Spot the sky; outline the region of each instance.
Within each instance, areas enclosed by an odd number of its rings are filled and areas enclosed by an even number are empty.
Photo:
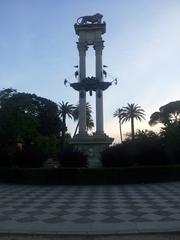
[[[125,106],[129,103],[136,103],[145,110],[146,120],[140,123],[135,121],[135,129],[143,129],[158,130],[148,125],[149,117],[153,112],[158,111],[159,107],[173,101],[179,100],[180,86],[180,0],[93,0],[89,1],[81,0],[0,0],[0,90],[11,87],[21,92],[34,93],[39,96],[47,98],[57,103],[64,101],[73,104],[78,104],[78,93],[71,88],[63,86],[65,78],[72,82],[77,81],[74,76],[75,70],[73,66],[78,64],[78,52],[76,44],[78,37],[75,33],[74,26],[78,17],[98,13],[103,14],[103,19],[106,23],[106,32],[103,36],[104,43],[103,56],[103,64],[108,66],[107,70],[108,76],[106,82],[118,78],[118,85],[109,87],[104,93],[104,125],[105,131],[109,136],[114,137],[117,143],[119,139],[118,119],[113,118],[114,111]],[[93,48],[87,51],[87,76],[94,76],[95,57]],[[91,97],[86,98],[91,104],[94,112],[93,116],[95,122],[95,96]],[[73,133],[76,124],[69,119],[67,123],[69,131]],[[130,131],[130,121],[122,126],[124,134]]]

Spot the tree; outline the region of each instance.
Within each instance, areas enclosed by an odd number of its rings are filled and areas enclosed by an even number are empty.
[[[89,102],[87,102],[86,105],[86,130],[89,131],[87,130],[92,130],[93,126],[94,128],[94,123],[92,117],[92,110],[91,106]],[[74,136],[76,135],[79,125],[79,105],[80,104],[76,105],[74,111],[73,110],[73,115],[74,121],[78,121],[74,134]]]
[[[156,124],[161,123],[164,125],[161,129],[160,134],[162,136],[166,150],[167,155],[171,160],[171,162],[178,163],[179,163],[180,159],[179,160],[180,152],[180,105],[180,101],[175,101],[167,104],[159,108],[159,112],[156,112],[151,115],[150,118],[149,124],[152,126]]]
[[[131,104],[128,103],[127,107],[123,107],[123,110],[122,123],[129,121],[131,121],[131,136],[133,141],[135,137],[134,123],[134,119],[141,121],[146,118],[143,116],[145,116],[144,110],[141,107],[136,104],[133,103]]]
[[[43,135],[49,135],[54,134],[58,136],[61,128],[60,124],[61,126],[60,120],[58,114],[58,109],[57,104],[53,102],[50,100],[34,95],[36,94],[22,93],[15,92],[8,97],[4,95],[5,96],[1,98],[1,115],[4,114],[3,117],[10,114],[11,115],[11,120],[16,120],[16,125],[18,124],[19,128],[22,129],[24,125],[23,124],[27,126],[26,124],[28,120],[29,120],[31,124],[34,120],[36,123],[38,132]]]
[[[70,105],[67,101],[66,103],[62,101],[63,102],[59,103],[59,115],[62,119],[62,138],[63,144],[65,139],[65,134],[67,130],[66,121],[66,117],[72,118],[73,116],[73,112],[75,108],[74,107],[71,103]]]
[[[122,135],[122,123],[123,113],[123,109],[121,108],[119,108],[114,112],[113,117],[117,117],[119,120],[119,128],[120,134],[121,144],[123,142]]]
[[[180,122],[180,101],[173,101],[175,102],[171,102],[159,108],[159,112],[154,112],[150,117],[149,125],[150,124],[152,126],[158,123],[162,123],[163,125],[168,126],[172,124],[172,123],[179,124]]]
[[[3,89],[0,93],[0,148],[3,153],[7,153],[12,156],[16,150],[17,144],[20,140],[22,143],[29,142],[35,142],[38,136],[54,136],[58,137],[61,129],[61,122],[58,113],[58,109],[57,104],[49,100],[35,95],[36,94],[22,93],[18,92],[13,89]]]
[[[11,97],[18,92],[17,91],[17,90],[10,88],[6,88],[8,89],[4,89],[0,91],[0,105],[2,105],[4,101]]]

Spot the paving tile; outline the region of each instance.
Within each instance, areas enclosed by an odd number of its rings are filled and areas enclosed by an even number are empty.
[[[63,216],[70,214],[70,212],[65,210],[61,210],[60,212],[59,210],[57,211],[50,212],[51,215],[60,217]]]
[[[0,215],[0,222],[3,222],[11,220],[11,217],[6,215]]]
[[[159,219],[159,222],[163,222],[161,223],[166,222],[173,222],[178,220],[172,217],[163,217]],[[178,229],[177,228],[177,230],[178,230]]]
[[[28,210],[30,211],[26,211],[26,215],[27,214],[31,216],[39,216],[45,214],[45,211],[41,210]]]
[[[134,223],[141,222],[153,222],[153,220],[147,218],[139,217],[135,217],[137,218],[133,218],[132,217],[131,222],[136,222]]]
[[[6,216],[13,215],[15,215],[21,213],[21,211],[19,210],[7,210],[0,212]]]
[[[111,217],[106,218],[102,220],[101,221],[101,222],[106,223],[122,223],[126,221],[119,218],[111,216]]]
[[[85,216],[83,217],[87,216],[88,216],[88,217],[93,215],[97,213],[96,212],[91,210],[85,210],[83,211],[77,211],[76,214],[80,216]]]
[[[17,222],[24,223],[28,223],[37,222],[38,220],[38,218],[30,216],[26,216],[28,217],[24,217],[16,219]]]
[[[80,224],[87,224],[92,223],[95,221],[93,219],[86,217],[80,217],[82,218],[78,218],[72,221],[75,223]]]
[[[44,223],[53,224],[63,223],[67,221],[63,218],[59,217],[49,217],[51,218],[47,218],[42,220]]]

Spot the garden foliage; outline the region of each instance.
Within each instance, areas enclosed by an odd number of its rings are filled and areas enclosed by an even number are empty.
[[[165,165],[169,164],[180,163],[180,127],[170,126],[172,127],[166,128],[160,135],[156,134],[151,131],[139,131],[135,136],[134,141],[128,140],[124,141],[122,144],[118,144],[108,148],[102,153],[101,157],[102,165],[105,167],[115,167],[130,166],[161,165]],[[178,131],[179,128],[179,133]]]
[[[60,141],[59,135],[61,130],[62,125],[59,116],[58,108],[57,104],[45,98],[39,97],[34,94],[20,93],[13,89],[5,89],[0,92],[0,166],[19,166],[30,165],[36,167],[41,165],[34,160],[34,158],[39,159],[37,162],[46,155],[46,157],[53,156],[57,151]],[[21,152],[17,152],[17,144],[22,144],[23,148]],[[32,159],[32,163],[27,164],[25,161],[29,161],[31,155]],[[17,154],[21,159],[17,160]],[[33,149],[31,148],[33,143]],[[34,156],[36,151],[36,157]],[[42,153],[42,156],[39,155]]]
[[[88,160],[87,156],[83,153],[75,149],[70,145],[65,146],[67,147],[62,148],[64,149],[59,153],[58,159],[62,167],[87,167],[88,165]]]

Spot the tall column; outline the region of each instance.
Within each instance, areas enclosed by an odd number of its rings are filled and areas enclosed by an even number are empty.
[[[83,90],[79,92],[79,134],[83,134],[82,135],[87,133],[86,130],[86,94],[85,90]],[[86,76],[86,52],[87,48],[88,48],[86,43],[82,42],[78,42],[77,45],[79,52],[79,82],[81,82]]]
[[[101,90],[97,90],[96,93],[96,134],[104,134],[103,117],[103,91]],[[98,41],[100,42],[95,42],[94,46],[96,57],[96,77],[99,81],[103,81],[102,70],[102,51],[104,47],[103,42],[105,41]]]

